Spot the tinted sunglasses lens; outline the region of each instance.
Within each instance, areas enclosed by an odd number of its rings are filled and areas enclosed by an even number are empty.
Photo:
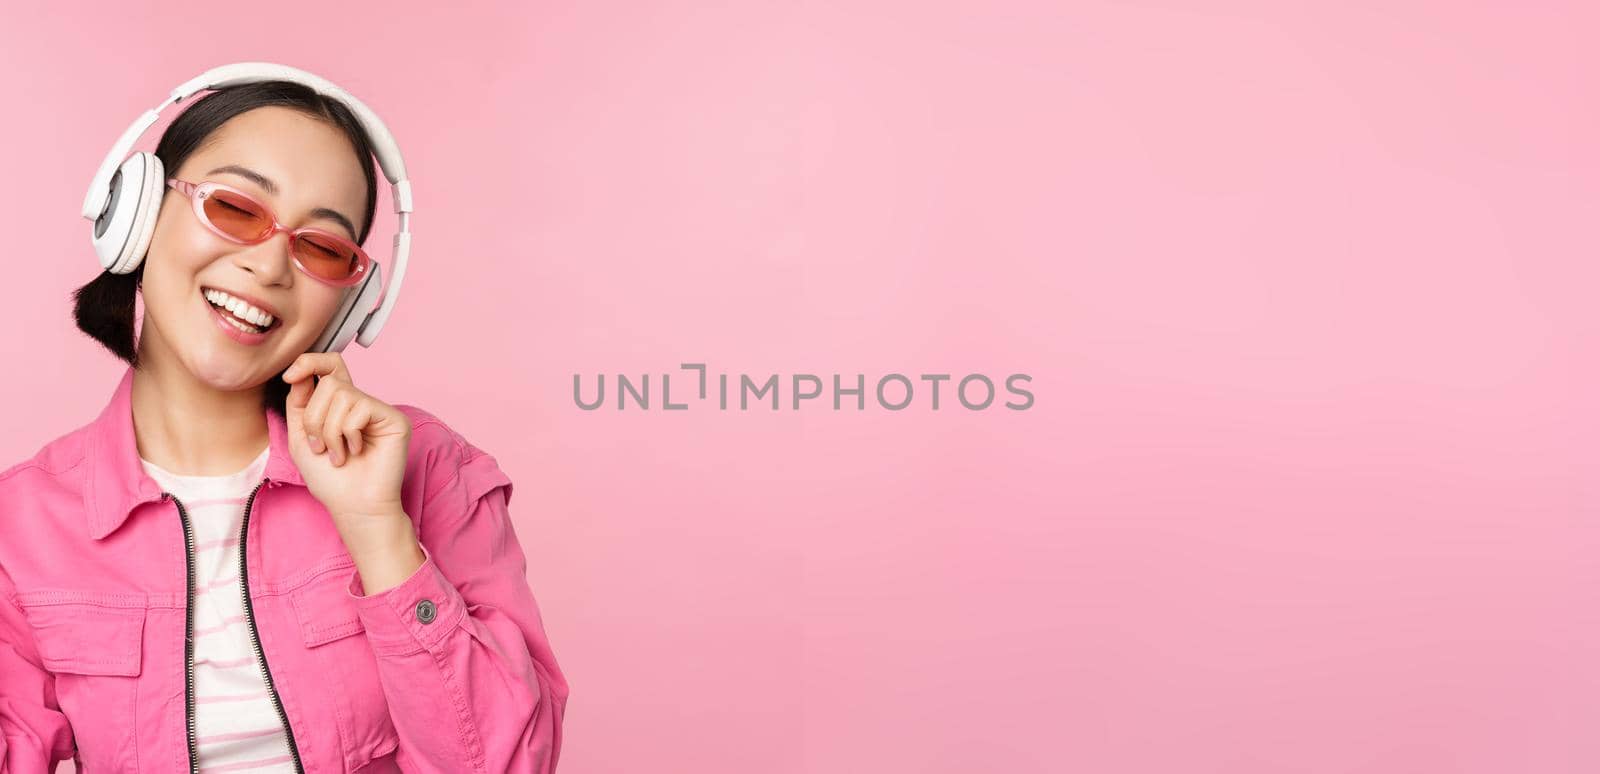
[[[360,255],[352,245],[343,241],[312,233],[299,235],[295,242],[295,254],[306,269],[317,276],[331,281],[341,281],[349,279],[357,270],[361,262]]]
[[[253,240],[261,236],[270,226],[270,220],[262,209],[250,200],[225,190],[214,189],[204,201],[204,211],[211,224],[223,232],[240,240]]]

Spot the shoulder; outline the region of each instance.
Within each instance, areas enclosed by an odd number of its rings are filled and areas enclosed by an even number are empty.
[[[511,481],[494,456],[475,445],[437,415],[425,409],[409,404],[393,404],[410,420],[412,428],[408,451],[407,478],[423,482],[424,508],[436,501],[445,505],[467,506],[498,486],[504,486],[507,501],[510,497]]]
[[[450,465],[462,465],[475,457],[487,453],[470,442],[459,432],[434,413],[414,405],[406,404],[394,404],[411,422],[411,433],[409,449],[413,462],[427,462],[429,468],[439,464]]]
[[[63,526],[70,515],[82,513],[84,484],[87,480],[86,429],[79,428],[46,443],[26,459],[11,462],[0,473],[0,547],[27,550],[25,546],[43,537],[47,523],[60,519]]]
[[[29,457],[12,463],[0,471],[0,502],[10,501],[12,495],[35,490],[38,486],[67,479],[81,466],[87,457],[87,439],[89,426],[85,425],[55,438],[44,444]]]

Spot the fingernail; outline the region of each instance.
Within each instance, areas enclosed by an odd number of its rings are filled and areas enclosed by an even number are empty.
[[[319,454],[325,451],[325,448],[319,437],[315,436],[310,436],[308,440],[310,445],[314,452]]]

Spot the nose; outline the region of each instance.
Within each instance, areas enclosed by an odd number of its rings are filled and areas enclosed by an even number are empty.
[[[235,264],[254,275],[261,285],[292,287],[294,271],[291,254],[291,240],[288,232],[279,232],[262,242],[237,251],[234,256]]]

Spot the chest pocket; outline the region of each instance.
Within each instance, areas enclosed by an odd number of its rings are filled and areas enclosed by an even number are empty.
[[[333,703],[342,737],[345,741],[346,764],[352,771],[394,751],[398,744],[398,736],[391,720],[377,669],[376,657],[369,646],[358,612],[348,595],[348,586],[355,564],[345,555],[343,559],[288,594],[298,621],[303,644],[313,655],[337,690],[325,699]]]
[[[72,727],[83,771],[136,772],[138,768],[135,740],[139,715],[137,683],[143,670],[147,600],[140,594],[34,591],[18,594],[17,601],[26,616],[42,664],[53,676],[58,705]]]

